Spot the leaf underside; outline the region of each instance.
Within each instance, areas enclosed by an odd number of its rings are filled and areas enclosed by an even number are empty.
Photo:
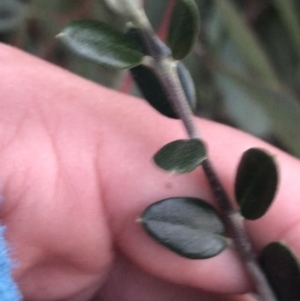
[[[194,198],[182,197],[176,197],[163,200],[150,205],[144,212],[141,217],[141,221],[145,229],[153,238],[166,247],[180,255],[192,259],[203,259],[212,257],[217,255],[226,247],[225,228],[221,220],[213,207],[202,200]]]
[[[173,12],[171,18],[169,30],[167,40],[167,42],[172,51],[172,55],[176,60],[180,60],[184,58],[191,51],[197,40],[199,33],[200,23],[200,19],[199,15],[198,8],[194,0],[176,0]]]
[[[263,216],[267,211],[271,205],[274,199],[278,184],[278,177],[277,168],[273,157],[269,155],[261,149],[251,148],[244,153],[238,166],[235,184],[235,194],[237,202],[240,206],[241,214],[247,219],[255,220]]]
[[[278,301],[300,301],[300,272],[299,263],[297,259],[293,253],[284,244],[277,242],[273,242],[266,246],[263,250],[260,256],[260,264],[267,277],[267,278],[277,297]]]
[[[197,167],[207,158],[206,154],[206,150],[203,142],[199,139],[190,139],[188,140],[177,140],[167,144],[162,148],[155,154],[154,159],[156,165],[165,170],[174,173],[187,173],[193,171]]]
[[[138,50],[137,45],[123,33],[102,22],[90,20],[76,20],[69,22],[58,37],[61,38],[65,45],[78,55],[103,65],[121,69],[134,67],[141,64],[144,54]]]

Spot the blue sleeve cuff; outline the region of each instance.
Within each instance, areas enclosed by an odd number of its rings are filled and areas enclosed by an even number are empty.
[[[12,278],[11,272],[13,265],[13,264],[9,256],[9,249],[6,242],[4,237],[5,227],[0,225],[0,300],[3,301],[21,301],[22,299],[21,295],[18,289],[17,285]]]

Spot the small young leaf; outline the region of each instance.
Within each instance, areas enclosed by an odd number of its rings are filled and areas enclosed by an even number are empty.
[[[198,139],[191,139],[189,140],[177,140],[167,144],[162,148],[155,154],[154,159],[155,163],[161,168],[167,171],[177,173],[187,173],[193,171],[197,167],[207,158],[206,154],[206,150],[204,145],[202,141]]]
[[[140,219],[144,227],[149,234],[160,243],[182,256],[193,259],[203,259],[212,257],[217,255],[226,247],[225,228],[221,220],[213,207],[202,200],[194,198],[182,197],[164,199],[151,205],[145,210]]]
[[[251,148],[244,153],[238,166],[235,184],[235,193],[236,199],[240,206],[241,214],[247,219],[255,220],[263,216],[270,206],[274,198],[277,189],[278,181],[278,175],[275,162],[273,158],[262,150],[255,148]]]
[[[138,51],[137,45],[123,33],[99,21],[87,20],[75,20],[68,23],[61,33],[57,37],[61,38],[64,43],[72,50],[79,55],[101,64],[117,68],[130,68],[140,64],[144,56],[144,54]]]
[[[196,42],[198,37],[200,25],[200,19],[197,6],[194,0],[176,0],[173,12],[171,19],[169,33],[168,32],[167,42],[171,49],[174,59],[179,60],[183,59],[191,50]]]
[[[273,242],[266,246],[263,250],[260,256],[260,264],[271,286],[274,291],[278,301],[300,301],[300,270],[299,263],[297,259],[294,254],[290,251],[288,247],[281,243],[277,242]]]

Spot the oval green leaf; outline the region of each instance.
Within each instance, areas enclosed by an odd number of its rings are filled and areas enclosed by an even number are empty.
[[[263,216],[267,211],[274,199],[278,184],[278,177],[277,168],[273,157],[269,155],[261,149],[251,148],[244,153],[238,166],[235,184],[235,193],[236,199],[240,206],[241,214],[247,219],[254,220]]]
[[[187,173],[193,171],[197,167],[207,158],[205,146],[203,142],[199,139],[192,139],[188,140],[177,140],[167,144],[155,154],[154,159],[155,163],[161,168],[167,171],[174,173]]]
[[[104,65],[121,69],[134,67],[140,64],[144,56],[142,52],[138,51],[137,45],[123,33],[99,21],[87,20],[75,20],[68,23],[61,33],[57,37],[62,39],[65,45],[78,55]]]
[[[173,12],[171,18],[169,30],[167,39],[167,43],[171,48],[174,59],[179,60],[183,59],[192,49],[196,42],[198,38],[200,25],[200,19],[199,15],[198,8],[194,0],[176,0]]]
[[[151,205],[143,213],[140,220],[148,233],[156,240],[163,245],[180,255],[192,259],[203,259],[212,257],[218,255],[226,246],[227,242],[225,236],[225,228],[220,218],[213,207],[202,200],[194,198],[182,197],[164,199]]]
[[[260,264],[276,296],[278,301],[296,301],[300,300],[300,270],[299,263],[297,259],[294,254],[290,251],[288,247],[281,243],[277,242],[273,242],[266,246],[263,250],[260,256]]]

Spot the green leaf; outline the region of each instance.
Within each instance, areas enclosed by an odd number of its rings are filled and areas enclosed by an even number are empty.
[[[124,34],[105,24],[97,21],[87,20],[75,20],[68,23],[61,33],[58,36],[69,48],[79,55],[104,65],[117,68],[130,68],[141,64],[144,54],[137,50],[137,45]]]
[[[278,301],[300,301],[300,270],[299,263],[295,255],[291,252],[287,246],[281,243],[277,242],[273,242],[266,246],[263,250],[260,256],[260,264],[262,268],[265,273],[270,284],[274,291]]]
[[[264,152],[263,150],[255,148],[251,148],[244,153],[238,166],[235,184],[235,193],[236,199],[240,206],[241,214],[247,219],[255,220],[261,217],[265,214],[272,203],[278,186],[278,175],[276,165],[273,157]]]
[[[154,159],[155,163],[161,168],[167,171],[175,173],[187,173],[193,171],[197,167],[207,158],[206,154],[206,150],[204,145],[202,141],[198,139],[192,139],[188,140],[177,140],[167,144],[155,154]]]
[[[194,198],[182,197],[176,197],[162,200],[151,205],[145,210],[140,219],[144,227],[149,234],[160,243],[180,255],[192,259],[203,259],[212,257],[217,255],[226,247],[225,228],[220,218],[213,207],[202,200]]]
[[[192,0],[176,0],[172,16],[171,17],[170,26],[167,39],[167,42],[171,49],[174,59],[179,60],[183,59],[192,49],[196,42],[198,38],[200,25],[200,19],[197,4]]]
[[[215,0],[215,5],[219,8],[222,17],[223,23],[230,37],[235,44],[242,58],[246,60],[249,66],[259,75],[263,77],[268,80],[277,81],[277,77],[272,65],[269,60],[256,37],[251,30],[247,24],[243,16],[229,0]]]

